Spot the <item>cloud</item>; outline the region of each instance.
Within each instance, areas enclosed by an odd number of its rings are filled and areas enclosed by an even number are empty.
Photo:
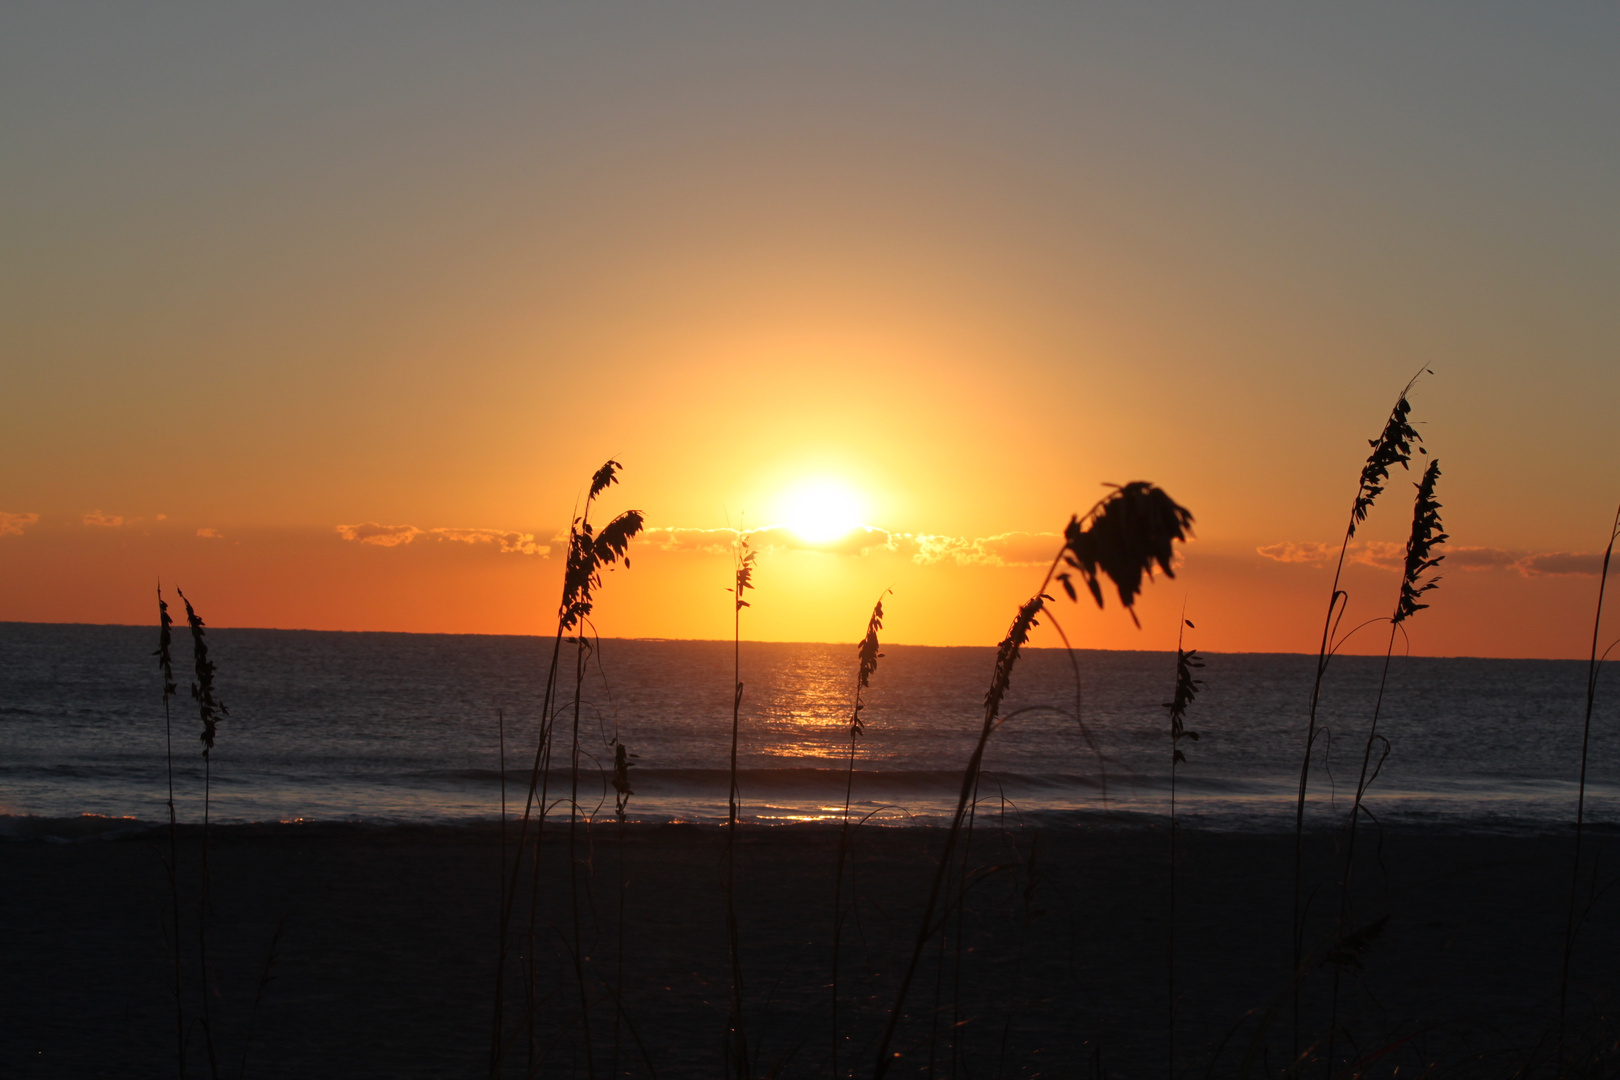
[[[754,550],[806,550],[833,554],[862,555],[874,549],[893,549],[896,536],[886,530],[865,526],[858,527],[843,536],[826,541],[812,541],[804,539],[785,526],[769,526],[743,531]],[[648,527],[643,532],[638,542],[656,545],[659,550],[723,554],[729,553],[739,533],[734,528],[704,529],[673,527]]]
[[[210,527],[196,529],[196,536],[200,538],[211,539],[224,539],[224,534],[217,529]]]
[[[424,531],[425,535],[438,539],[469,544],[488,544],[497,546],[501,553],[548,556],[550,550],[549,545],[537,543],[535,534],[506,530],[457,528],[437,528]]]
[[[1265,558],[1284,563],[1300,563],[1315,566],[1321,565],[1337,557],[1338,547],[1332,544],[1315,542],[1297,543],[1287,541],[1257,548],[1257,552]]]
[[[38,513],[14,513],[0,512],[0,536],[11,535],[22,535],[26,528],[37,523],[39,519]]]
[[[1526,576],[1555,575],[1570,575],[1597,576],[1602,570],[1602,557],[1594,553],[1550,552],[1528,555],[1516,564],[1518,570]],[[1616,573],[1620,568],[1611,563],[1610,573]]]
[[[82,520],[83,524],[87,526],[116,528],[126,524],[126,519],[121,516],[103,514],[99,509],[83,515]]]
[[[1277,562],[1322,566],[1337,561],[1341,547],[1337,544],[1320,542],[1285,542],[1256,548],[1258,554]],[[1346,554],[1346,563],[1367,565],[1385,569],[1400,569],[1404,564],[1404,545],[1393,542],[1352,542]]]
[[[980,538],[901,533],[863,525],[840,537],[825,541],[811,541],[799,536],[788,527],[772,525],[746,531],[755,550],[799,550],[857,556],[878,552],[905,554],[918,565],[954,564],[964,566],[1018,567],[1048,565],[1062,543],[1062,535],[1054,532],[1010,532]],[[730,552],[739,531],[730,528],[708,529],[656,526],[647,528],[637,542],[654,545],[661,551],[725,554]]]
[[[438,528],[424,529],[411,525],[387,525],[369,522],[350,525],[338,525],[334,528],[344,540],[384,547],[394,547],[409,544],[419,537],[474,545],[485,544],[497,547],[500,553],[549,556],[549,545],[538,543],[534,534],[508,530],[465,528]]]
[[[385,547],[392,547],[409,543],[425,531],[410,525],[383,525],[376,523],[364,523],[353,525],[337,525],[336,530],[344,540]]]
[[[704,529],[669,527],[647,527],[638,538],[638,542],[656,545],[661,551],[678,551],[723,554],[730,552],[737,535],[736,529]]]
[[[930,534],[904,534],[899,538],[902,543],[916,547],[911,560],[921,565],[934,565],[948,560],[958,565],[1013,566],[1029,566],[1049,563],[1062,543],[1061,533],[1046,533],[1010,532],[982,538],[962,538]]]
[[[1572,552],[1540,552],[1479,546],[1448,546],[1440,548],[1447,567],[1464,570],[1510,569],[1525,577],[1570,575],[1595,576],[1600,572],[1602,559],[1599,554]],[[1334,544],[1314,542],[1282,542],[1255,549],[1259,554],[1274,561],[1322,566],[1337,559],[1339,548]],[[1351,543],[1346,561],[1399,571],[1404,564],[1405,549],[1402,544],[1394,542]]]
[[[893,549],[893,535],[888,531],[867,526],[860,526],[841,536],[824,541],[812,541],[801,537],[785,526],[771,526],[749,531],[750,542],[757,550],[776,549],[805,550],[835,554],[862,555],[876,548]]]

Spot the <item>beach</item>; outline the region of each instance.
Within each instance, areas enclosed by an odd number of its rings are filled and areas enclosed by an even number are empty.
[[[211,838],[210,1020],[220,1074],[254,1077],[463,1076],[488,1073],[502,830],[488,823],[456,826],[277,825],[216,827]],[[937,936],[926,952],[895,1039],[894,1076],[946,1073],[985,1076],[1165,1076],[1168,1065],[1168,836],[1161,825],[1120,822],[1037,830],[983,815],[972,837],[969,897],[942,955]],[[1390,918],[1340,978],[1342,1036],[1368,1054],[1394,1043],[1368,1075],[1440,1061],[1451,1075],[1508,1076],[1522,1062],[1548,1062],[1569,883],[1570,835],[1402,827],[1362,833],[1351,912],[1357,925]],[[721,873],[725,830],[707,825],[599,825],[575,833],[591,1041],[588,1064],[573,960],[567,826],[549,822],[543,843],[532,1058],[520,977],[508,982],[506,1075],[598,1075],[696,1077],[719,1076],[730,992]],[[0,1076],[173,1076],[176,1062],[165,830],[91,819],[59,824],[13,818],[0,851],[0,936]],[[1177,1075],[1236,1075],[1252,1050],[1257,1074],[1277,1075],[1288,1052],[1292,835],[1180,831],[1175,928]],[[831,1075],[830,964],[837,826],[744,827],[736,851],[745,1030],[759,1075]],[[909,954],[944,833],[939,829],[866,827],[855,831],[844,894],[853,901],[843,935],[838,1053],[844,1074],[870,1075],[876,1042]],[[1620,894],[1599,895],[1581,932],[1572,973],[1571,1031],[1614,1038]],[[201,1013],[195,934],[201,829],[181,832],[182,975],[188,1024]],[[1335,833],[1308,835],[1309,946],[1325,939],[1337,914]],[[1306,1029],[1324,1030],[1332,968],[1312,967],[1301,987]],[[195,1025],[188,1040],[189,1075],[209,1075],[204,1038]],[[1613,851],[1613,831],[1588,834],[1589,852]],[[518,913],[512,937],[527,937],[527,913]]]

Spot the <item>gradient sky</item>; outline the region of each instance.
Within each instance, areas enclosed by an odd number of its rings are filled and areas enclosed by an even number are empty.
[[[883,543],[838,553],[768,548],[744,633],[769,640],[857,640],[875,594],[893,584],[888,637],[912,643],[993,643],[1043,571],[1030,564],[1105,481],[1154,480],[1196,513],[1197,536],[1176,579],[1150,588],[1140,632],[1120,610],[1069,609],[1064,624],[1078,644],[1168,648],[1184,601],[1207,649],[1314,651],[1330,574],[1313,547],[1341,537],[1358,468],[1402,384],[1422,366],[1413,412],[1445,470],[1440,492],[1454,554],[1433,605],[1409,626],[1416,654],[1584,656],[1600,551],[1620,493],[1620,124],[1620,9],[1612,5],[756,5],[62,5],[0,10],[0,450],[0,620],[150,622],[154,576],[180,583],[214,625],[546,633],[561,571],[555,542],[590,471],[611,455],[627,470],[604,509],[641,508],[658,531],[608,583],[597,626],[607,636],[728,636],[728,563],[709,530],[780,523],[806,481],[844,484]],[[1412,490],[1401,473],[1378,506],[1351,576],[1354,617],[1386,614],[1397,586],[1387,547],[1405,536]]]

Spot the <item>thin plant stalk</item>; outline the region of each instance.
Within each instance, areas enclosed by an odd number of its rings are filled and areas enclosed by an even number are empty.
[[[184,1080],[186,1073],[186,1044],[181,972],[180,909],[178,878],[179,863],[178,856],[177,821],[174,794],[171,699],[179,692],[174,679],[172,657],[172,620],[159,582],[157,587],[160,619],[160,635],[159,648],[154,654],[158,659],[163,681],[162,695],[165,717],[165,735],[170,853],[168,875],[171,892],[172,960],[171,976],[175,1010],[177,1061],[178,1076]]]
[[[568,845],[573,945],[572,956],[576,977],[587,1071],[590,1080],[595,1078],[593,1043],[590,1024],[589,998],[584,967],[584,951],[581,924],[579,893],[579,860],[576,848],[579,816],[578,792],[579,786],[581,700],[587,663],[585,635],[582,630],[576,637],[576,662],[571,741]]]
[[[538,801],[542,813],[536,820],[534,843],[534,889],[537,885],[540,837],[546,803],[550,755],[551,714],[563,632],[560,625],[555,638],[541,705],[541,721],[523,814],[519,819],[509,879],[503,868],[503,893],[500,914],[490,1056],[490,1077],[498,1077],[507,1046],[504,1036],[504,1016],[505,960],[508,949],[510,923],[519,890],[524,854],[528,844],[528,827]],[[532,1017],[534,1010],[534,969],[535,915],[531,901],[527,943],[528,972],[525,982],[526,1015]],[[532,1067],[533,1038],[531,1030],[529,1053]]]
[[[1179,744],[1183,739],[1198,740],[1198,732],[1185,728],[1185,714],[1202,686],[1202,680],[1196,678],[1192,672],[1205,666],[1196,651],[1183,649],[1185,628],[1195,628],[1183,613],[1177,644],[1176,683],[1172,701],[1163,705],[1169,711],[1171,744],[1170,793],[1170,860],[1169,867],[1167,951],[1168,1006],[1167,1021],[1167,1074],[1173,1080],[1175,1075],[1175,1043],[1177,1012],[1175,971],[1176,882],[1178,822],[1176,818],[1178,765],[1187,761]]]
[[[893,590],[886,590],[876,602],[869,620],[866,634],[857,649],[859,658],[850,719],[850,745],[846,782],[846,795],[843,813],[835,878],[834,916],[832,946],[831,993],[831,1066],[833,1077],[838,1077],[839,1040],[838,1015],[841,935],[843,919],[842,888],[851,827],[850,818],[854,769],[860,737],[864,729],[864,722],[861,716],[864,706],[863,691],[869,687],[870,678],[883,655],[879,650],[878,632],[882,626],[883,612],[882,595],[887,595]]]
[[[957,805],[926,903],[914,946],[876,1053],[873,1080],[880,1080],[894,1063],[890,1050],[919,963],[933,933],[935,916],[960,836],[973,803],[983,757],[989,738],[1001,721],[1000,710],[1022,649],[1050,597],[1044,592],[1056,579],[1072,601],[1079,596],[1073,579],[1077,575],[1100,608],[1104,604],[1100,578],[1105,576],[1113,583],[1121,602],[1135,622],[1134,602],[1155,563],[1172,578],[1172,541],[1186,541],[1193,517],[1158,487],[1139,481],[1118,487],[1084,515],[1074,515],[1065,530],[1064,543],[1051,562],[1037,592],[1021,606],[998,650],[994,673],[984,700],[985,713],[978,739],[964,771]]]
[[[205,766],[203,836],[198,911],[199,964],[202,994],[202,1025],[212,1078],[218,1079],[218,1065],[211,1022],[208,950],[208,917],[211,901],[210,854],[211,754],[216,742],[218,719],[228,715],[227,707],[214,696],[213,682],[216,666],[209,658],[204,622],[196,613],[190,601],[177,589],[186,609],[189,630],[193,642],[194,664],[194,680],[191,685],[191,697],[197,702],[203,730],[199,737]]]
[[[724,853],[724,887],[726,903],[726,920],[731,979],[731,1012],[728,1022],[727,1052],[732,1072],[741,1080],[747,1080],[750,1075],[747,1040],[743,1023],[743,993],[739,933],[735,895],[735,844],[740,796],[737,779],[740,708],[744,687],[740,674],[740,612],[750,604],[743,598],[746,590],[753,588],[752,579],[757,553],[750,549],[747,535],[739,535],[734,546],[734,680],[729,775],[727,832]]]
[[[1561,966],[1558,1032],[1558,1069],[1561,1076],[1565,1066],[1565,1043],[1569,976],[1576,933],[1576,909],[1582,851],[1585,794],[1591,722],[1601,658],[1598,650],[1607,577],[1614,548],[1620,537],[1620,509],[1617,509],[1609,540],[1602,560],[1588,671],[1575,826],[1575,840],[1571,872],[1571,885]]]
[[[1358,826],[1366,791],[1378,772],[1371,766],[1374,743],[1383,740],[1388,755],[1388,742],[1377,732],[1396,636],[1405,621],[1429,605],[1419,602],[1419,597],[1439,586],[1438,576],[1423,580],[1424,574],[1436,567],[1445,557],[1431,552],[1449,538],[1441,529],[1435,490],[1440,473],[1438,460],[1431,460],[1418,487],[1411,532],[1407,543],[1402,581],[1391,624],[1384,663],[1349,820],[1343,871],[1340,882],[1340,905],[1338,925],[1338,943],[1332,951],[1335,971],[1330,1011],[1327,1068],[1332,1075],[1337,1028],[1337,1012],[1342,969],[1351,959],[1344,946],[1347,935],[1350,890]]]
[[[1302,901],[1303,825],[1311,758],[1318,733],[1317,716],[1323,679],[1333,652],[1333,641],[1349,595],[1339,588],[1349,546],[1357,526],[1364,520],[1389,477],[1389,471],[1396,463],[1407,469],[1413,447],[1426,454],[1419,435],[1408,421],[1410,409],[1407,397],[1416,381],[1427,369],[1420,370],[1403,388],[1379,438],[1369,441],[1372,451],[1360,475],[1357,491],[1337,559],[1316,662],[1309,707],[1307,730],[1297,793],[1293,879],[1292,937],[1293,952],[1291,1061],[1299,1061],[1300,1015],[1299,977],[1303,959],[1304,934]]]
[[[625,810],[629,799],[633,794],[629,778],[630,765],[626,749],[615,733],[615,762],[612,782],[616,795],[616,863],[618,891],[618,907],[616,925],[617,939],[615,953],[614,999],[617,1006],[615,1010],[609,1075],[617,1078],[620,1046],[620,1031],[623,1018],[622,998],[623,990],[625,909],[628,885],[624,868]]]

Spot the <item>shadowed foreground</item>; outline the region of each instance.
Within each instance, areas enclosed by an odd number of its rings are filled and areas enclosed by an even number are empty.
[[[214,831],[214,1025],[221,1075],[254,1077],[477,1076],[487,1071],[496,926],[498,834],[495,827],[241,826]],[[1161,824],[1004,831],[981,822],[971,853],[985,872],[970,892],[961,950],[931,948],[900,1029],[898,1075],[948,1074],[967,1076],[1165,1076],[1166,1062],[1166,838]],[[1570,839],[1398,829],[1358,862],[1357,921],[1392,916],[1347,983],[1347,1031],[1363,1053],[1398,1043],[1368,1074],[1442,1062],[1442,1075],[1507,1076],[1528,1061],[1549,1070]],[[0,1077],[174,1075],[174,1028],[165,923],[170,898],[159,855],[167,834],[156,830],[110,839],[0,843]],[[719,1076],[729,993],[718,829],[632,825],[622,838],[611,824],[593,829],[595,932],[586,912],[596,1075]],[[1278,1075],[1289,1049],[1286,991],[1292,838],[1185,831],[1182,836],[1177,928],[1178,1074],[1235,1076],[1252,1050],[1255,1075]],[[760,1075],[830,1076],[829,951],[836,827],[793,826],[742,831],[738,865],[748,1033]],[[840,1064],[863,1075],[911,943],[941,833],[931,829],[865,829],[857,833],[842,979]],[[569,935],[564,830],[548,831],[533,1058],[545,1076],[586,1075]],[[1620,889],[1597,900],[1577,949],[1575,1030],[1582,1046],[1612,1041],[1620,936]],[[619,859],[626,874],[623,1013],[614,1050]],[[1319,969],[1306,983],[1306,1025],[1323,1026],[1330,979]],[[194,917],[198,832],[184,833],[187,928]],[[1312,882],[1329,878],[1334,838],[1311,837]],[[197,1016],[195,930],[186,932],[187,1017]],[[248,1021],[278,923],[282,934],[250,1035]],[[1326,939],[1330,887],[1315,902],[1310,944]],[[509,1051],[507,1076],[522,1076],[531,1054],[525,1037]],[[201,1036],[190,1033],[190,1075],[209,1075]],[[515,976],[508,989],[509,1020],[521,1013],[525,990]]]

